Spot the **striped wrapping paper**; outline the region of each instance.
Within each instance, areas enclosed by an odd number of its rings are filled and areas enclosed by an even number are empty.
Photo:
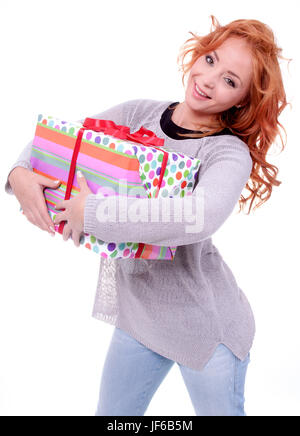
[[[191,195],[196,182],[200,163],[199,159],[189,157],[182,154],[172,152],[168,152],[168,161],[161,187],[157,188],[164,152],[160,148],[122,139],[100,132],[85,129],[76,163],[76,171],[81,170],[91,191],[95,194],[100,193],[104,196],[117,195],[126,196],[130,198],[151,198],[156,196],[169,197],[182,197]],[[64,121],[53,117],[41,114],[38,118],[30,161],[34,172],[54,180],[59,179],[62,183],[58,189],[44,188],[44,194],[49,214],[53,221],[58,212],[53,208],[56,204],[65,199],[66,189],[72,156],[78,133],[82,127],[82,123]],[[136,258],[173,260],[176,252],[176,247],[165,247],[139,243],[138,241],[132,241],[119,244],[99,240],[94,236],[83,233],[80,240],[81,245],[106,258]],[[70,199],[79,192],[79,187],[75,175],[72,187]]]

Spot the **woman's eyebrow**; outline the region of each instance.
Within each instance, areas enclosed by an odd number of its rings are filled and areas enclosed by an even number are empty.
[[[231,71],[227,71],[228,73],[234,76],[239,79],[242,85],[243,85],[242,81],[241,81],[240,77],[233,72]],[[218,62],[219,62],[219,57],[216,51],[213,51],[214,54]]]
[[[213,52],[218,62],[219,62],[219,58],[216,51]]]

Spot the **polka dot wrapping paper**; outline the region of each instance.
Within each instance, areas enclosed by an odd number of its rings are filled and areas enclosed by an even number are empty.
[[[200,159],[192,158],[179,153],[169,152],[162,147],[140,144],[127,139],[121,139],[105,133],[91,130],[84,130],[76,163],[76,169],[82,172],[91,191],[102,196],[121,195],[130,198],[173,197],[184,197],[192,194],[197,178],[200,165]],[[72,157],[78,133],[82,127],[82,123],[63,121],[55,117],[39,114],[30,160],[34,172],[54,180],[60,179],[61,183],[58,189],[44,188],[44,194],[49,214],[53,221],[58,212],[54,208],[56,204],[65,199],[66,189]],[[139,243],[138,241],[130,241],[118,244],[97,239],[95,236],[83,233],[80,240],[81,245],[105,258],[136,258],[174,260],[176,247],[165,247]],[[169,154],[160,189],[158,185],[165,151]],[[72,184],[70,198],[76,195],[80,190],[75,176]],[[56,232],[59,226],[54,225]]]

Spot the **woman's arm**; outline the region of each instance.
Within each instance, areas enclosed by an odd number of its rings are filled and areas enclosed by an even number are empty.
[[[5,192],[11,195],[14,195],[14,193],[11,186],[10,179],[11,174],[14,169],[18,167],[22,167],[28,169],[32,171],[32,167],[30,163],[30,158],[32,146],[32,139],[26,146],[21,153],[16,161],[10,169],[7,178],[5,186]]]
[[[184,199],[168,198],[153,198],[133,199],[126,198],[126,202],[122,204],[114,197],[99,198],[96,194],[91,194],[86,198],[84,217],[84,232],[92,235],[106,242],[139,242],[163,246],[176,246],[193,244],[211,237],[221,226],[232,212],[240,197],[242,191],[250,176],[252,168],[252,161],[249,151],[226,135],[223,145],[219,145],[214,152],[210,151],[210,157],[205,167],[205,172],[199,177],[199,181],[192,195],[186,198],[192,203],[192,207],[184,207]],[[164,222],[162,212],[168,201],[170,202],[170,219]],[[176,211],[180,205],[186,214],[187,219],[181,213],[182,222],[174,222],[177,215]],[[145,222],[133,222],[137,206],[140,214],[144,216]],[[159,215],[154,223],[151,218],[151,208],[158,210]],[[123,216],[122,222],[119,221],[120,212]],[[233,146],[228,145],[227,141],[233,141]],[[104,215],[108,221],[104,223]],[[110,209],[110,216],[107,214]]]

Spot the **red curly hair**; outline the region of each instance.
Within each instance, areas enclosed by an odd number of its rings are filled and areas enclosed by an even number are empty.
[[[184,43],[180,50],[177,60],[183,73],[182,80],[183,86],[185,77],[198,58],[218,48],[226,40],[230,37],[236,37],[245,39],[251,48],[254,75],[248,95],[244,100],[241,108],[233,107],[217,115],[216,122],[211,131],[201,134],[188,134],[188,136],[201,137],[211,135],[227,128],[247,144],[253,161],[252,173],[245,187],[251,192],[245,199],[242,194],[239,201],[240,213],[245,207],[247,202],[250,202],[248,213],[249,216],[255,198],[262,200],[254,207],[254,211],[270,198],[273,186],[279,186],[282,182],[276,179],[279,169],[266,161],[267,153],[279,134],[282,146],[281,153],[285,148],[287,136],[284,128],[278,119],[284,108],[288,105],[282,79],[278,58],[285,59],[281,54],[282,49],[277,46],[273,32],[267,25],[257,20],[250,20],[242,19],[234,21],[222,27],[215,17],[211,15],[212,24],[210,33],[205,36],[199,36],[189,31],[193,36]],[[185,62],[185,58],[189,53],[191,57],[190,62]],[[281,135],[280,128],[285,132],[285,143]]]

